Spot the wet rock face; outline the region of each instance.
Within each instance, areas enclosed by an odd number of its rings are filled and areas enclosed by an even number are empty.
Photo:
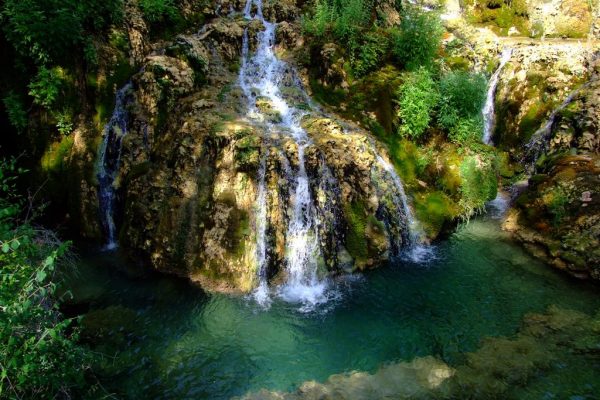
[[[576,277],[600,280],[600,191],[600,157],[596,155],[558,156],[547,162],[545,167],[529,180],[529,187],[517,198],[515,207],[504,224],[505,228],[513,233],[533,253],[545,259],[552,265],[567,272]]]
[[[519,46],[513,51],[513,55],[501,74],[495,100],[497,120],[493,141],[501,148],[512,153],[515,159],[519,159],[525,146],[529,141],[534,133],[543,125],[554,110],[576,89],[589,80],[593,70],[591,66],[594,55],[592,48],[568,43],[550,43],[531,46]]]
[[[159,270],[185,276],[212,290],[246,292],[258,284],[257,235],[257,204],[261,164],[265,164],[267,276],[272,281],[285,280],[288,226],[293,214],[295,181],[299,167],[298,144],[285,132],[267,128],[265,124],[248,122],[242,91],[237,85],[238,73],[231,65],[238,62],[245,28],[251,42],[261,28],[241,19],[217,17],[195,35],[182,35],[145,59],[141,71],[133,77],[128,129],[123,141],[120,170],[114,182],[119,205],[115,220],[119,229],[119,243],[134,261]],[[302,124],[310,139],[305,151],[305,165],[314,212],[320,255],[317,264],[322,275],[375,267],[398,251],[407,239],[406,216],[393,206],[394,187],[390,188],[366,132],[357,128],[343,129],[339,123],[312,110],[292,68],[288,68],[282,78],[282,93],[287,103],[307,110]],[[257,106],[268,123],[277,124],[281,117],[268,99],[258,99]],[[264,7],[273,18],[288,18],[295,9],[282,7],[288,3],[272,2]]]

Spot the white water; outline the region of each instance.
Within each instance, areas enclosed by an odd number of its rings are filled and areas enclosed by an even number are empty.
[[[570,93],[567,97],[550,115],[545,123],[532,135],[530,140],[526,147],[526,153],[524,161],[526,162],[527,172],[532,173],[535,169],[535,165],[540,156],[546,151],[548,150],[549,144],[552,134],[552,128],[559,113],[562,111],[577,97],[581,90],[589,86],[594,81],[589,81]]]
[[[268,307],[271,301],[268,288],[266,267],[268,262],[267,257],[267,242],[266,244],[267,216],[266,183],[266,161],[269,155],[269,151],[266,151],[261,160],[259,171],[259,182],[257,202],[256,222],[257,250],[258,277],[259,283],[253,294],[253,296],[257,303],[264,307]]]
[[[396,172],[393,166],[379,155],[377,155],[377,162],[387,174],[395,186],[396,192],[392,191],[392,199],[397,210],[398,218],[401,219],[403,214],[408,224],[408,244],[404,246],[404,255],[414,262],[423,262],[429,259],[433,256],[433,250],[431,246],[427,246],[422,243],[422,232],[418,222],[414,216],[412,211],[409,205],[409,201],[404,189],[404,186],[401,179]]]
[[[290,168],[288,179],[295,184],[291,198],[291,214],[286,236],[286,257],[287,281],[279,290],[278,294],[287,301],[302,303],[304,308],[309,308],[326,300],[327,281],[319,279],[317,272],[317,260],[321,257],[316,227],[317,216],[313,206],[307,173],[305,168],[304,151],[310,143],[310,139],[300,125],[301,111],[287,104],[281,94],[278,84],[283,80],[287,65],[276,58],[273,48],[276,24],[265,20],[262,13],[262,0],[248,0],[245,6],[244,13],[247,19],[256,18],[263,24],[264,30],[258,34],[258,44],[255,53],[250,57],[247,30],[244,35],[239,83],[248,101],[248,118],[265,123],[269,131],[283,132],[296,142],[298,149],[298,170],[293,172]],[[260,304],[268,304],[269,295],[266,278],[266,191],[264,177],[262,175],[257,203],[259,212],[257,220],[258,229],[257,240],[259,286],[254,296]],[[274,110],[278,112],[281,118],[281,123],[270,123],[256,106],[257,96],[267,99]],[[257,7],[255,15],[251,15],[253,5]]]
[[[114,220],[114,211],[116,196],[114,184],[119,169],[121,157],[123,139],[127,133],[128,113],[126,109],[127,101],[127,97],[132,87],[130,82],[117,92],[114,111],[109,122],[104,129],[103,140],[100,150],[97,169],[98,171],[97,176],[99,183],[98,191],[99,201],[99,208],[101,215],[101,221],[106,233],[107,242],[105,248],[108,250],[112,250],[118,247],[116,236],[116,228]]]
[[[490,78],[486,100],[485,104],[482,111],[484,122],[484,129],[482,141],[486,144],[491,144],[491,137],[493,132],[495,121],[495,94],[496,90],[502,70],[511,58],[513,50],[510,48],[502,50],[499,66]]]

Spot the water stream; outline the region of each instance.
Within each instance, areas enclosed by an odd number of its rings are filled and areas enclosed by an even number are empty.
[[[286,236],[286,267],[288,275],[287,281],[279,290],[279,295],[291,302],[299,302],[310,306],[324,301],[327,282],[317,276],[317,260],[320,254],[316,227],[318,217],[314,207],[305,166],[304,154],[306,147],[312,142],[300,124],[303,113],[286,102],[280,91],[279,84],[284,78],[288,66],[277,58],[274,53],[275,33],[276,24],[268,21],[262,15],[262,0],[248,0],[244,9],[244,14],[247,19],[258,19],[265,29],[258,34],[257,50],[250,57],[248,31],[244,33],[239,81],[248,103],[248,118],[265,123],[268,133],[276,132],[293,139],[297,146],[298,168],[294,171],[290,169],[288,180],[295,183],[291,197],[291,213]],[[262,254],[266,254],[266,204],[264,175],[261,175],[257,209],[263,214],[258,216],[259,226],[262,231],[257,236],[258,240],[257,247],[260,253],[258,259],[259,287],[255,297],[264,304],[267,300],[266,293],[267,286],[265,269],[267,260]],[[280,122],[269,121],[256,104],[259,98],[268,100],[269,105],[279,114]],[[252,16],[252,5],[257,11]]]
[[[581,90],[589,86],[594,81],[588,81],[577,89],[573,90],[561,104],[557,108],[553,110],[544,124],[532,135],[530,140],[526,145],[526,152],[523,160],[526,166],[527,172],[531,174],[535,171],[535,166],[538,160],[543,154],[549,150],[550,142],[552,138],[552,129],[555,123],[557,117],[579,94]]]
[[[247,0],[243,13],[246,19],[257,19],[265,29],[258,33],[255,51],[251,55],[248,31],[243,32],[242,59],[238,81],[247,101],[247,118],[254,123],[260,123],[268,136],[291,138],[297,146],[297,168],[286,169],[287,180],[294,183],[290,195],[291,211],[286,234],[286,259],[287,281],[277,290],[277,294],[288,301],[304,304],[305,309],[326,301],[328,281],[318,276],[318,261],[322,256],[319,244],[319,228],[322,224],[323,214],[312,197],[309,178],[306,171],[304,154],[311,141],[300,122],[307,113],[290,104],[280,90],[291,70],[295,88],[306,99],[310,100],[293,73],[293,68],[277,58],[274,52],[276,23],[268,21],[263,17],[261,0]],[[414,260],[424,260],[430,253],[429,248],[420,245],[421,239],[401,181],[391,164],[377,155],[377,162],[385,172],[385,179],[393,184],[392,196],[397,209],[393,215],[399,221],[408,220],[408,237],[398,240],[397,247],[406,247],[404,253]],[[268,208],[266,194],[265,171],[268,154],[261,162],[259,174],[259,186],[256,210],[258,277],[259,283],[253,297],[262,305],[271,304],[266,271],[267,263],[267,220]],[[278,116],[275,120],[259,106],[259,100],[264,108],[264,99]],[[331,175],[326,176],[326,168],[321,169],[320,183],[333,179]],[[267,146],[281,146],[281,140],[268,139]],[[376,150],[375,146],[371,143],[371,149]],[[282,148],[279,155],[285,154]]]
[[[490,79],[485,103],[482,112],[484,123],[484,131],[482,141],[486,144],[491,144],[491,140],[495,123],[495,95],[501,72],[506,64],[510,61],[513,52],[512,48],[507,48],[502,51],[499,66],[493,74]]]
[[[105,249],[110,250],[115,249],[118,245],[116,237],[116,228],[114,218],[116,195],[115,181],[120,167],[123,140],[127,133],[129,116],[127,108],[130,100],[132,86],[129,82],[117,92],[115,106],[113,113],[104,130],[103,139],[98,159],[97,169],[99,206],[101,221],[103,227],[106,235],[106,242]]]

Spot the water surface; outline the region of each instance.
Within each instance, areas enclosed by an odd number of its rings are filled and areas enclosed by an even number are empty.
[[[88,304],[91,311],[113,307],[115,315],[106,321],[115,334],[99,341],[95,349],[115,358],[106,358],[104,365],[108,389],[130,398],[198,398],[225,399],[263,388],[274,390],[293,390],[305,380],[325,381],[331,374],[355,370],[373,372],[386,363],[412,359],[418,356],[433,355],[452,365],[464,363],[464,353],[476,350],[483,336],[515,335],[526,312],[544,312],[550,304],[591,314],[600,309],[600,298],[595,287],[573,280],[528,256],[502,233],[496,220],[482,217],[462,227],[450,239],[435,247],[436,258],[427,263],[400,262],[361,275],[336,279],[329,302],[308,313],[275,297],[269,309],[262,308],[251,299],[217,294],[209,295],[179,279],[163,276],[138,276],[113,253],[91,254],[82,258],[80,272],[70,275],[67,285],[72,291],[76,302]],[[128,311],[133,323],[123,323],[116,313]],[[119,343],[113,337],[124,337]]]

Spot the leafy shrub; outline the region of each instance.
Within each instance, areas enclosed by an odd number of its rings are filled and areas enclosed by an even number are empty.
[[[45,67],[41,67],[36,75],[29,85],[29,94],[34,98],[34,103],[49,109],[53,106],[59,96],[62,84],[61,73],[61,68],[55,68],[49,69]]]
[[[454,138],[458,138],[467,136],[467,130],[473,128],[480,123],[481,115],[481,111],[485,101],[487,82],[484,76],[480,74],[474,74],[460,71],[458,72],[452,72],[443,77],[440,83],[440,99],[439,122],[442,127],[453,133]],[[481,130],[477,130],[477,135],[481,135]]]
[[[372,32],[363,35],[363,31],[367,30],[371,18],[372,4],[371,0],[318,0],[315,4],[315,14],[311,17],[305,16],[303,20],[303,29],[309,34],[316,36],[322,36],[330,32],[336,40],[343,43],[352,60],[354,72],[358,75],[362,75],[377,66],[381,57],[387,50],[387,41],[385,37]]]
[[[484,207],[486,202],[495,198],[497,194],[497,179],[494,164],[491,160],[485,158],[481,155],[466,157],[460,166],[461,188],[460,186],[461,197],[460,204],[463,210],[463,214],[467,216]]]
[[[0,264],[2,273],[0,279],[0,303],[2,307],[0,314],[0,396],[8,398],[65,398],[80,397],[86,385],[84,373],[88,367],[89,355],[80,347],[76,345],[77,331],[72,325],[72,320],[62,318],[54,297],[56,285],[53,279],[57,263],[65,253],[69,244],[61,244],[50,232],[34,229],[26,223],[18,224],[17,219],[22,203],[16,194],[13,174],[16,170],[15,163],[0,161]]]
[[[483,119],[479,117],[472,118],[460,118],[450,130],[448,135],[450,140],[458,144],[470,144],[478,142],[481,140],[481,133],[484,128],[483,123]]]
[[[421,66],[428,66],[432,64],[440,46],[443,33],[443,29],[437,15],[429,12],[425,12],[409,6],[404,13],[400,26],[399,31],[395,33],[393,41],[393,51],[395,56],[405,65],[407,69],[415,69]]]
[[[3,100],[4,105],[10,122],[12,126],[16,128],[18,132],[22,132],[26,127],[27,129],[28,121],[27,112],[24,105],[21,97],[15,93],[11,91]]]
[[[363,76],[379,67],[384,56],[387,53],[389,42],[387,37],[377,32],[369,32],[365,34],[364,40],[361,44],[353,61],[352,68],[356,76]]]
[[[398,88],[398,116],[401,120],[401,124],[399,128],[399,132],[402,136],[415,138],[419,138],[425,131],[430,124],[432,112],[439,100],[439,94],[437,86],[428,70],[424,68],[420,69],[412,73],[407,74],[405,82]]]
[[[139,4],[141,9],[144,14],[146,20],[151,23],[154,24],[167,21],[173,21],[179,18],[179,12],[173,0],[140,0]]]
[[[105,28],[111,23],[120,20],[122,11],[122,0],[5,0],[0,11],[0,16],[6,37],[18,53],[33,60],[38,63],[45,63],[51,61],[69,60],[69,56],[73,54],[73,46],[81,46],[87,34]]]

